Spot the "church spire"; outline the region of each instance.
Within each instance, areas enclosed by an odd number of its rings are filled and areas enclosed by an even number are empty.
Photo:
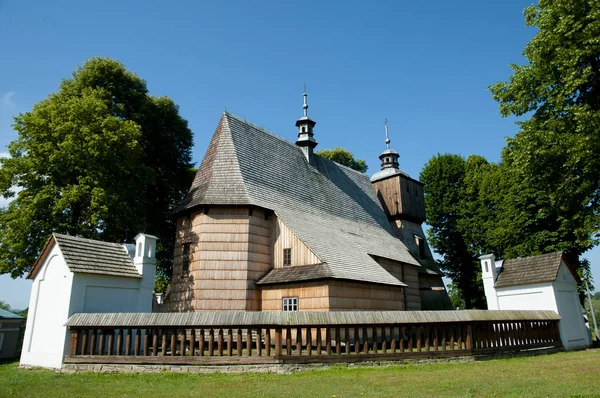
[[[313,151],[318,144],[314,138],[313,129],[316,124],[317,123],[308,117],[308,108],[306,88],[306,82],[304,85],[304,92],[303,97],[304,101],[303,106],[303,116],[295,122],[298,129],[298,138],[295,144],[302,148],[302,150],[307,160],[310,164],[314,164]]]
[[[391,141],[389,138],[388,120],[386,118],[384,122],[385,127],[385,131],[386,137],[385,141],[387,149],[382,153],[379,157],[381,161],[381,170],[388,169],[388,168],[397,169],[399,168],[399,162],[398,160],[400,156],[397,152],[390,148]]]

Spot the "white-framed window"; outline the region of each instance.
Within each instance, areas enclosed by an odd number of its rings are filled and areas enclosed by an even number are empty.
[[[294,312],[298,311],[298,297],[285,297],[283,298],[282,299],[282,310],[285,312]]]

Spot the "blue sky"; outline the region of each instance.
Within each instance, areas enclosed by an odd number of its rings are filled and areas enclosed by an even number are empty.
[[[198,2],[118,1],[88,2],[66,1],[0,1],[0,152],[6,152],[6,145],[17,137],[11,126],[13,116],[31,109],[33,105],[58,88],[59,82],[91,56],[108,56],[119,60],[147,81],[151,94],[169,96],[180,105],[180,111],[194,133],[193,159],[199,163],[224,108],[293,141],[296,137],[295,120],[302,115],[302,85],[307,81],[309,97],[309,115],[316,121],[315,136],[321,149],[343,146],[368,162],[370,175],[379,169],[378,156],[385,147],[383,121],[387,117],[393,146],[401,155],[401,168],[416,178],[426,161],[437,153],[479,154],[498,162],[505,138],[518,131],[513,118],[502,119],[487,87],[510,76],[509,63],[525,63],[521,53],[526,43],[535,35],[535,29],[525,27],[522,11],[533,0],[408,2],[404,1],[204,1]],[[27,307],[30,283],[0,276],[0,298],[16,308]],[[600,282],[600,249],[586,256],[592,261],[594,274]]]

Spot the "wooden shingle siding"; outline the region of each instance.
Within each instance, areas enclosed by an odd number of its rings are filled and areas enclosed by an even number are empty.
[[[282,297],[298,297],[299,301],[299,311],[329,311],[329,287],[327,283],[320,281],[319,282],[299,283],[275,286],[263,286],[261,295],[262,299],[262,311],[282,311]]]
[[[259,208],[239,207],[211,207],[194,212],[178,220],[177,238],[175,246],[172,289],[166,304],[166,311],[204,311],[235,310],[256,311],[261,309],[260,296],[257,292],[254,283],[265,275],[271,267],[270,240],[270,223],[265,218],[264,210]],[[181,272],[182,248],[183,243],[191,243],[189,277],[184,277]]]
[[[423,221],[425,220],[425,209],[423,189],[423,185],[418,181],[404,175],[399,174],[392,177],[374,182],[373,185],[386,211],[390,217],[403,216],[407,218]]]
[[[404,305],[403,292],[401,287],[378,285],[333,280],[328,282],[329,286],[330,311],[351,310],[404,310]]]
[[[383,268],[395,277],[408,285],[405,289],[406,305],[406,310],[421,310],[420,294],[419,287],[419,278],[418,274],[419,268],[413,265],[405,264],[385,258],[377,257],[376,260]]]
[[[294,233],[289,227],[278,218],[274,217],[273,222],[272,236],[274,241],[273,250],[274,267],[279,268],[283,267],[283,249],[290,248],[291,250],[291,266],[317,264],[322,262]]]

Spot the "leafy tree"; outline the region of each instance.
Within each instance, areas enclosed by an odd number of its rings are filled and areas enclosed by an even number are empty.
[[[337,147],[329,150],[320,150],[315,153],[319,155],[343,165],[363,173],[367,171],[368,167],[365,160],[361,159],[355,159],[351,151],[341,148]]]
[[[160,237],[157,258],[159,267],[169,272],[172,264],[172,254],[175,229],[168,215],[178,201],[183,197],[191,182],[191,157],[192,135],[176,104],[170,98],[149,96],[145,81],[127,70],[120,62],[106,58],[92,58],[74,72],[71,78],[62,80],[58,91],[35,105],[31,111],[17,116],[14,126],[19,138],[9,144],[10,158],[0,160],[0,194],[6,197],[15,197],[8,207],[0,211],[0,273],[9,273],[16,278],[29,270],[50,233],[56,232],[109,241],[123,242],[127,236],[129,240],[140,230]],[[15,186],[22,189],[16,195],[10,189]]]
[[[0,300],[0,309],[1,309],[9,311],[11,310],[10,305],[4,301]]]
[[[425,199],[427,218],[426,223],[431,227],[428,231],[429,242],[436,252],[440,254],[442,258],[439,262],[440,267],[452,281],[454,288],[460,292],[466,308],[485,308],[485,303],[483,290],[480,278],[477,244],[468,240],[469,234],[465,232],[470,225],[470,221],[463,218],[467,212],[479,213],[473,205],[476,201],[469,201],[467,193],[470,187],[466,179],[467,170],[474,177],[471,164],[482,162],[479,158],[466,160],[459,155],[451,154],[438,154],[428,161],[420,175],[420,179],[424,184]]]
[[[24,318],[27,318],[28,314],[28,308],[25,309],[20,311],[16,314]]]
[[[523,65],[511,65],[513,73],[508,82],[499,82],[490,87],[494,99],[499,101],[501,115],[528,116],[526,120],[519,122],[520,130],[514,137],[509,139],[502,153],[502,163],[512,182],[500,206],[501,219],[504,223],[504,242],[506,257],[526,256],[553,251],[564,251],[570,263],[576,267],[586,267],[580,255],[598,243],[598,232],[600,225],[600,3],[594,0],[540,0],[538,6],[530,6],[524,10],[526,25],[538,28],[538,33],[525,47],[524,54],[530,63]]]

